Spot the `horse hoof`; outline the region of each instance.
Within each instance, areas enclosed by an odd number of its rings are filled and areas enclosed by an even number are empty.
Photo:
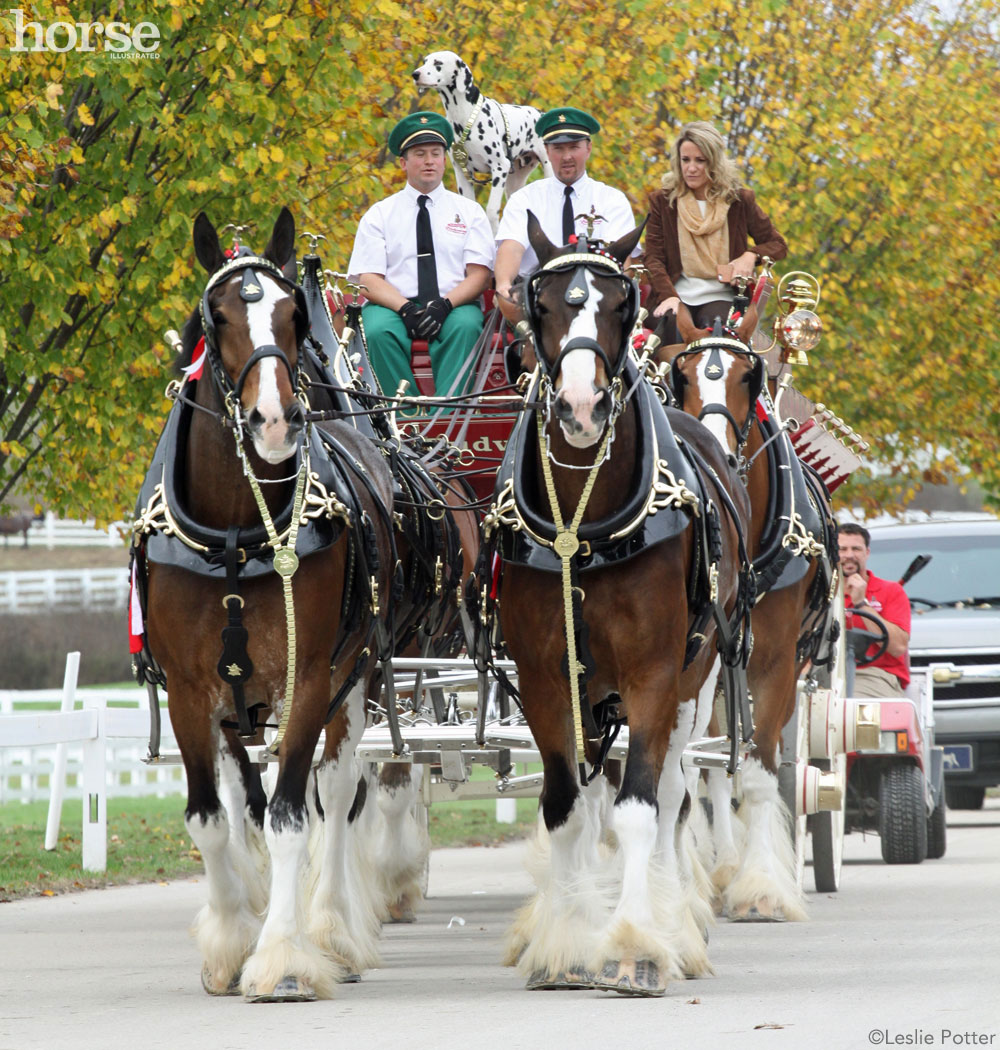
[[[581,967],[576,969],[562,971],[552,974],[546,970],[538,969],[531,974],[526,984],[526,990],[572,990],[589,989],[594,987],[594,974]]]
[[[253,1003],[310,1002],[316,1000],[316,995],[310,984],[303,979],[288,974],[278,982],[272,991],[264,993],[258,993],[253,985],[248,990],[246,996],[247,1001]]]
[[[234,996],[240,994],[240,988],[241,972],[238,971],[232,978],[226,987],[219,986],[213,979],[208,967],[204,966],[201,973],[201,981],[203,989],[208,994],[214,996]]]
[[[650,960],[608,960],[595,980],[594,987],[604,990],[613,991],[623,995],[643,997],[660,997],[666,994],[666,984],[661,980],[658,965]]]
[[[764,903],[744,907],[730,913],[729,918],[731,922],[776,923],[786,922],[783,912],[780,908]]]
[[[413,908],[408,898],[401,898],[389,906],[388,911],[389,913],[388,924],[407,924],[416,922],[416,916]]]
[[[355,984],[361,982],[361,975],[358,973],[347,973],[339,979],[339,983],[346,984]]]

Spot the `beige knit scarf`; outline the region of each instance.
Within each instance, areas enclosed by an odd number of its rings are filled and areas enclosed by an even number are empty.
[[[706,201],[706,211],[703,217],[698,202],[692,194],[688,193],[678,198],[678,234],[682,268],[685,276],[706,279],[717,279],[722,266],[729,262],[728,254],[728,220],[729,202],[718,198]]]

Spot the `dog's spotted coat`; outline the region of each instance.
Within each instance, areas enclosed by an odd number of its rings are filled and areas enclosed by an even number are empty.
[[[532,170],[540,163],[547,178],[553,174],[543,144],[535,132],[535,124],[541,113],[536,107],[502,104],[482,95],[469,68],[458,55],[449,50],[428,54],[412,75],[420,92],[433,87],[440,93],[447,118],[452,126],[456,143],[461,141],[466,125],[482,98],[482,106],[464,144],[469,156],[468,166],[474,174],[489,175],[490,191],[486,211],[494,232],[498,227],[501,200],[523,186]],[[453,158],[458,193],[475,200],[474,185],[461,165],[456,164]]]

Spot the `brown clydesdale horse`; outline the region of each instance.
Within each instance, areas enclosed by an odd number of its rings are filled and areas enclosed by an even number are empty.
[[[776,508],[778,486],[792,493],[795,454],[787,435],[779,434],[772,443],[776,458],[769,456],[757,402],[765,380],[765,361],[744,343],[719,329],[676,352],[671,363],[671,388],[684,411],[702,420],[725,452],[740,459],[752,510],[749,547],[761,584],[753,614],[754,644],[748,672],[753,703],[754,749],[742,771],[743,822],[738,842],[730,817],[730,783],[716,772],[709,772],[716,857],[712,878],[721,897],[720,905],[731,918],[749,920],[793,920],[806,918],[789,816],[779,793],[779,756],[782,732],[795,711],[798,679],[810,659],[828,655],[830,620],[828,596],[831,562],[821,530],[807,536],[793,518],[813,514],[828,523],[832,521],[828,498],[820,485],[810,486],[805,505]],[[765,567],[777,557],[786,563],[788,578]]]
[[[741,485],[711,435],[683,413],[663,408],[629,356],[629,339],[637,313],[636,288],[622,268],[637,243],[641,228],[610,245],[554,246],[529,212],[529,237],[540,263],[524,289],[542,379],[535,378],[522,426],[539,427],[538,439],[524,459],[522,487],[536,517],[557,533],[546,473],[563,521],[580,517],[581,559],[619,541],[600,530],[640,496],[648,508],[669,486],[659,460],[650,468],[651,440],[647,423],[654,416],[699,457],[704,470],[687,461],[686,485],[697,490],[696,473],[704,479],[698,506],[663,503],[632,532],[634,546],[602,563],[583,565],[573,590],[580,602],[572,617],[584,649],[575,658],[590,668],[583,709],[610,705],[628,721],[629,749],[619,791],[611,804],[607,782],[598,777],[584,786],[583,764],[600,757],[590,733],[580,755],[575,734],[564,583],[561,574],[509,556],[504,545],[523,542],[529,510],[512,510],[500,493],[486,526],[496,526],[504,562],[498,590],[503,641],[517,665],[521,703],[544,764],[539,833],[545,861],[536,896],[514,924],[507,959],[520,965],[530,988],[600,987],[635,995],[662,995],[668,981],[685,973],[709,973],[700,915],[692,925],[686,915],[675,836],[686,795],[680,757],[696,726],[708,723],[717,658],[715,623],[700,621],[692,580],[699,573],[701,522],[717,506],[718,603],[727,613],[739,606],[741,529],[749,509]],[[655,530],[656,514],[675,515],[676,531],[655,542],[643,543],[643,529]],[[520,523],[505,531],[513,515],[524,512]],[[702,640],[690,638],[696,623]]]
[[[336,443],[329,455],[357,497],[346,515],[329,500],[323,513],[329,541],[304,556],[301,568],[290,577],[294,614],[294,682],[289,696],[285,684],[291,660],[282,577],[271,569],[272,542],[251,551],[246,537],[261,532],[262,515],[249,478],[256,478],[277,531],[306,465],[306,437],[315,463],[317,434],[309,434],[298,379],[309,319],[295,278],[294,221],[284,208],[262,258],[245,253],[227,261],[214,228],[203,214],[194,223],[195,254],[210,276],[202,304],[185,329],[183,352],[188,361],[200,335],[206,336],[203,378],[184,383],[175,412],[181,412],[171,527],[183,516],[208,535],[234,535],[231,573],[212,576],[152,555],[159,533],[137,526],[135,544],[148,552],[147,641],[168,680],[169,713],[188,777],[186,826],[205,863],[209,898],[194,924],[208,994],[243,994],[255,1001],[295,1001],[330,995],[337,981],[369,964],[378,923],[371,904],[350,891],[359,878],[350,874],[349,819],[356,797],[355,748],[365,726],[365,694],[374,659],[331,718],[331,703],[352,670],[362,667],[388,600],[394,555],[389,518],[393,488],[385,458],[348,423],[323,424]],[[252,659],[252,675],[242,683],[247,708],[273,712],[283,723],[277,771],[269,802],[237,733],[235,693],[220,675]],[[220,636],[239,609],[248,640],[227,668],[220,665]],[[303,480],[312,511],[324,503],[309,479]],[[325,732],[322,755],[313,774],[314,750]],[[265,565],[256,575],[248,571],[256,553]]]

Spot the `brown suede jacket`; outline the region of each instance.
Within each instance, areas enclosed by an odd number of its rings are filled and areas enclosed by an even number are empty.
[[[677,295],[674,283],[683,274],[678,239],[678,215],[676,205],[668,206],[666,190],[657,190],[649,196],[649,214],[645,232],[644,264],[649,271],[653,292],[651,299],[654,306],[664,299]],[[732,202],[728,215],[729,243],[729,262],[748,250],[752,251],[759,257],[767,256],[776,261],[787,256],[787,244],[757,203],[751,190],[742,188],[738,199]],[[748,246],[748,236],[753,238],[754,246]]]

